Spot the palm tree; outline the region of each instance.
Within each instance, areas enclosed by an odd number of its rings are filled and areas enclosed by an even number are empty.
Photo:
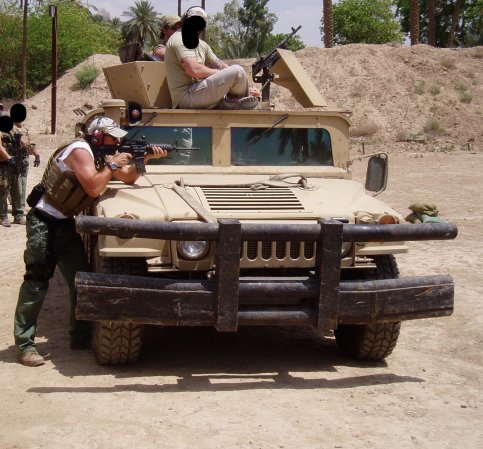
[[[410,7],[410,45],[417,45],[419,42],[419,21],[420,7],[419,0],[410,0],[409,9]]]
[[[449,32],[448,41],[448,47],[450,48],[454,47],[454,41],[456,30],[458,26],[458,23],[463,3],[464,0],[457,0],[455,4],[452,16],[452,20],[451,27]]]
[[[323,3],[324,28],[324,46],[327,48],[333,48],[333,17],[332,0],[324,0]]]
[[[436,45],[436,29],[435,8],[435,0],[428,0],[428,44],[435,47]]]
[[[122,31],[124,38],[127,43],[134,42],[139,42],[143,46],[146,41],[156,42],[159,37],[159,21],[156,16],[157,14],[152,5],[148,0],[139,0],[141,1],[136,1],[134,6],[129,7],[127,11],[123,12],[122,16],[130,17],[130,20],[126,21],[122,26]]]

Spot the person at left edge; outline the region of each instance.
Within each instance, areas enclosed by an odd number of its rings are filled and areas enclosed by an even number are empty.
[[[76,232],[73,217],[89,206],[104,190],[111,179],[119,180],[127,184],[133,184],[139,176],[134,165],[128,165],[132,156],[128,153],[119,153],[107,157],[105,163],[96,165],[94,154],[91,148],[93,136],[97,139],[102,139],[104,145],[118,145],[127,132],[121,129],[112,119],[100,116],[93,119],[87,127],[86,135],[87,141],[77,140],[56,150],[49,159],[42,180],[38,196],[34,199],[37,186],[33,190],[28,201],[31,207],[26,219],[27,240],[24,258],[26,269],[23,282],[20,288],[14,319],[14,338],[19,362],[27,366],[39,366],[45,363],[44,357],[38,353],[35,343],[37,320],[49,285],[49,281],[57,265],[68,286],[70,297],[70,344],[72,349],[80,349],[88,347],[90,340],[90,323],[75,319],[76,293],[74,279],[77,271],[89,271],[89,267],[81,238]],[[158,147],[153,147],[153,153],[144,155],[145,162],[167,156],[167,152]],[[79,198],[75,205],[69,202],[69,198]]]

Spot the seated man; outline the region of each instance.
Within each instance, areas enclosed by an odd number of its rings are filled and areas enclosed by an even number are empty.
[[[160,42],[153,50],[152,58],[160,61],[164,61],[165,57],[166,45],[170,37],[177,31],[181,28],[181,18],[176,15],[169,15],[167,16],[163,16],[160,20],[161,25],[160,38]]]
[[[254,109],[258,106],[261,93],[256,87],[249,87],[248,78],[243,68],[238,65],[229,66],[220,60],[214,53],[209,45],[199,38],[199,34],[205,29],[207,18],[206,12],[200,7],[191,7],[184,15],[182,21],[182,30],[174,33],[167,43],[165,57],[167,81],[172,100],[173,108],[194,109],[198,108],[237,109]]]

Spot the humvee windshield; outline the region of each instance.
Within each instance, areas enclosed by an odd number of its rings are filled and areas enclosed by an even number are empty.
[[[232,165],[278,166],[295,165],[333,165],[330,134],[326,129],[290,128],[231,128]]]
[[[333,165],[331,138],[327,130],[319,128],[286,128],[231,127],[231,164],[235,166],[293,166]],[[167,144],[184,148],[201,148],[195,151],[174,151],[166,158],[150,161],[149,164],[156,165],[212,165],[212,129],[207,127],[184,128],[164,127],[146,127],[133,127],[129,129],[126,139],[145,139],[148,144]]]

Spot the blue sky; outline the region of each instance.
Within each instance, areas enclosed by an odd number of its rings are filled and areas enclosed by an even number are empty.
[[[323,0],[270,0],[267,5],[268,9],[279,18],[274,27],[274,33],[289,33],[292,27],[303,25],[298,35],[308,47],[322,47],[321,37],[319,29],[322,12]],[[134,5],[135,0],[103,0],[99,1],[93,0],[84,0],[85,2],[95,6],[99,9],[105,9],[113,17],[121,17],[122,12],[127,10],[130,6]],[[149,0],[157,12],[164,14],[177,13],[178,5],[178,0]],[[223,6],[228,1],[220,0],[205,0],[206,8],[208,14],[212,14],[223,11]],[[182,0],[182,10],[185,11],[188,7],[196,5],[201,5],[201,0],[197,1],[189,0]]]

